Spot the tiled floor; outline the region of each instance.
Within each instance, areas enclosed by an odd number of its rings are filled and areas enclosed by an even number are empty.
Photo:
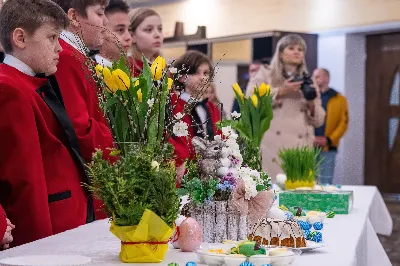
[[[393,220],[393,231],[391,236],[390,237],[380,236],[379,237],[391,261],[393,266],[400,266],[400,202],[392,203],[394,202],[386,202],[387,206],[392,216]]]

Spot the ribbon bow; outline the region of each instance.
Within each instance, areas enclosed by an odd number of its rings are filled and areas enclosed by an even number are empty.
[[[265,217],[271,207],[273,203],[274,197],[274,192],[270,190],[261,191],[254,197],[249,200],[245,200],[245,183],[241,179],[238,183],[233,192],[232,197],[232,205],[241,213],[248,216],[248,224],[250,229],[260,218]]]

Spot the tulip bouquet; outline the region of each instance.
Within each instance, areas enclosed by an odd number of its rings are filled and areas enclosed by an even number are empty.
[[[137,77],[132,77],[129,65],[124,56],[110,68],[98,65],[92,68],[92,77],[98,86],[98,94],[101,108],[108,119],[114,137],[116,141],[116,148],[111,150],[110,155],[116,159],[111,162],[104,159],[102,150],[95,151],[89,170],[93,185],[89,188],[93,191],[94,195],[103,201],[105,209],[111,218],[111,232],[121,240],[121,246],[120,259],[124,262],[161,262],[168,249],[168,241],[175,229],[174,222],[178,215],[180,201],[176,189],[176,171],[173,156],[173,147],[167,143],[169,136],[173,130],[174,125],[184,123],[177,118],[169,114],[167,109],[172,81],[167,75],[168,67],[164,58],[158,57],[150,66],[144,57],[143,74]]]
[[[254,94],[249,97],[245,97],[241,89],[237,83],[232,86],[240,107],[240,113],[235,112],[231,114],[233,120],[225,120],[220,123],[221,127],[230,126],[239,133],[238,143],[240,144],[243,158],[243,162],[252,168],[261,171],[261,157],[260,148],[262,139],[265,133],[270,128],[270,123],[273,117],[272,104],[272,96],[270,92],[270,86],[263,83],[259,86],[254,88]]]

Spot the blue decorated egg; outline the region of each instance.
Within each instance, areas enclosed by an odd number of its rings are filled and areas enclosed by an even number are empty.
[[[303,230],[310,230],[312,228],[312,224],[311,223],[307,221],[307,222],[299,220],[298,222],[300,226]]]
[[[254,266],[253,263],[249,262],[244,262],[239,265],[241,266]]]
[[[304,236],[306,240],[310,240],[310,231],[308,230],[303,230]]]
[[[323,228],[323,223],[319,222],[315,222],[313,226],[315,230],[322,230]]]
[[[322,233],[320,232],[314,232],[315,234],[314,233],[311,240],[318,243],[318,242],[322,242]]]
[[[186,263],[186,266],[196,266],[198,265],[194,262],[190,262]]]

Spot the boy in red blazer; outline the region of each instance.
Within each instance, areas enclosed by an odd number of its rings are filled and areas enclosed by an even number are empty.
[[[20,245],[59,233],[93,221],[94,215],[92,202],[87,200],[89,194],[82,188],[82,183],[91,184],[84,168],[84,162],[80,155],[79,144],[71,122],[64,108],[63,101],[56,81],[53,75],[56,71],[61,48],[58,40],[61,30],[67,26],[69,21],[62,9],[49,0],[7,0],[0,12],[0,39],[6,54],[4,61],[0,68],[0,202],[10,220],[15,224],[13,246]]]
[[[113,148],[113,138],[107,122],[102,111],[99,106],[96,84],[92,78],[88,67],[90,50],[99,49],[102,44],[108,21],[105,15],[105,9],[108,4],[108,0],[51,0],[60,6],[68,16],[71,22],[68,28],[61,33],[60,39],[60,43],[63,50],[60,54],[60,58],[56,75],[64,101],[67,112],[71,119],[78,137],[83,158],[89,163],[92,159],[92,155],[96,149],[102,149],[106,154],[108,148]]]
[[[195,159],[195,151],[191,139],[196,136],[213,140],[216,135],[221,135],[221,131],[216,127],[216,123],[221,120],[220,109],[207,99],[196,102],[190,114],[184,114],[184,110],[186,105],[203,94],[208,86],[210,86],[209,81],[212,77],[213,67],[211,62],[205,54],[192,50],[187,52],[175,61],[173,65],[177,70],[177,74],[181,76],[180,78],[174,78],[175,89],[179,91],[179,97],[173,94],[171,98],[171,104],[175,116],[185,115],[181,118],[188,126],[188,138],[182,137],[172,136],[169,141],[175,147],[175,161],[177,168],[177,185],[179,188],[181,179],[184,173],[184,162],[188,159]]]

